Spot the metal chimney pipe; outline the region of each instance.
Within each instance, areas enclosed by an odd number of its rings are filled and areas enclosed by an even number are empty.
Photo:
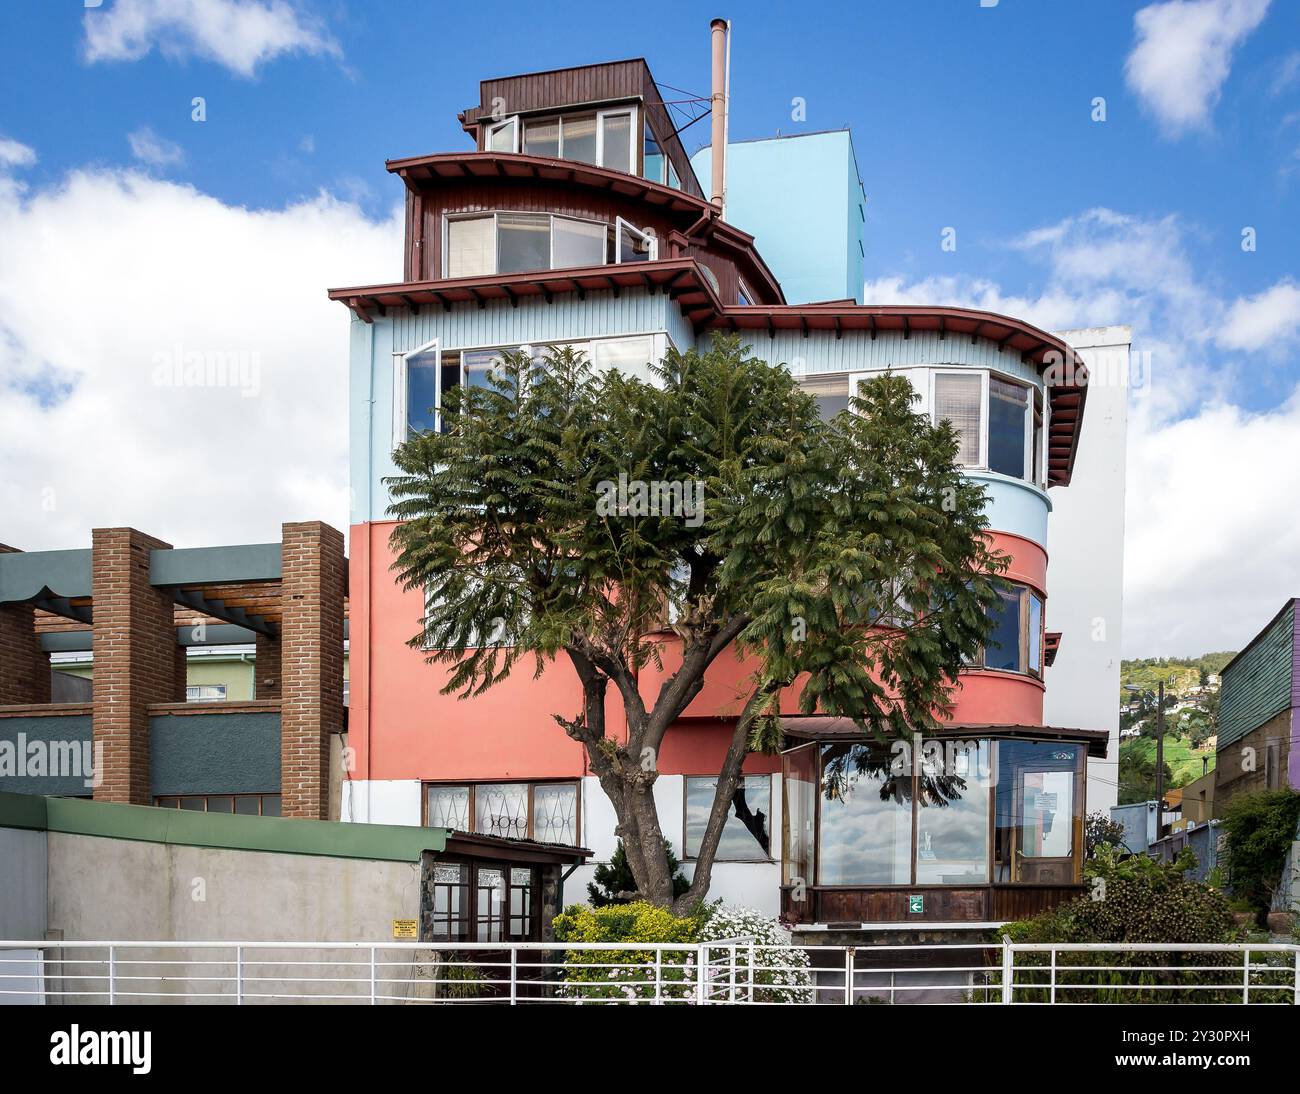
[[[726,143],[728,24],[726,20],[714,19],[711,23],[711,45],[712,49],[711,84],[712,157],[711,162],[711,200],[721,214],[724,208]]]

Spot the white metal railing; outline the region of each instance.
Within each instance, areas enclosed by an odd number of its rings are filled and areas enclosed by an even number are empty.
[[[147,1004],[171,1003],[554,1004],[748,1005],[943,1002],[1022,1004],[1141,1002],[1300,1003],[1300,946],[1288,944],[1081,944],[969,943],[957,945],[773,946],[746,937],[701,943],[557,943],[0,941],[0,1002]]]

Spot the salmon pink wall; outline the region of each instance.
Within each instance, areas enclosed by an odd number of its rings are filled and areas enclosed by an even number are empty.
[[[535,680],[532,660],[521,660],[507,680],[470,701],[439,693],[450,672],[446,667],[427,663],[422,652],[405,644],[417,632],[424,605],[420,594],[400,589],[390,568],[393,557],[388,541],[393,522],[353,525],[350,535],[350,623],[351,645],[349,741],[357,756],[353,779],[518,779],[579,776],[586,773],[585,752],[554,722],[554,713],[572,715],[581,708],[581,690],[572,668],[563,658],[549,664]],[[713,664],[702,690],[666,738],[657,766],[665,774],[716,772],[730,736],[724,718],[737,714],[743,704],[752,667],[728,650]],[[954,696],[953,721],[1042,724],[1043,684],[1030,678],[1006,673],[964,673]],[[1045,592],[1047,558],[1041,547],[1017,536],[991,533],[992,545],[1012,559],[1006,577]],[[663,667],[645,666],[639,679],[641,691],[650,704],[675,664],[679,639],[665,633]],[[612,687],[605,710],[611,735],[621,736],[624,727],[621,703]],[[745,770],[758,772],[776,769],[770,758],[750,757]],[[783,694],[782,711],[797,714],[797,687]]]

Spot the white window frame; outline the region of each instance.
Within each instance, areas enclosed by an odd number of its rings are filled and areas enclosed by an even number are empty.
[[[635,104],[597,111],[597,140],[596,145],[598,165],[604,168],[622,171],[636,175],[636,137],[640,132],[638,126],[639,112]],[[626,166],[611,165],[605,162],[604,144],[605,134],[605,118],[616,115],[627,115],[629,119],[629,160]],[[561,150],[562,144],[563,125],[561,123]]]
[[[440,339],[436,338],[410,351],[394,354],[393,390],[392,447],[393,451],[409,437],[409,423],[408,358],[432,352],[435,356],[435,429],[441,429],[441,366],[442,348]]]
[[[509,117],[487,125],[484,140],[484,150],[490,150],[491,137],[498,131],[508,127],[512,127],[512,138],[510,152],[518,154],[520,150],[521,132],[521,125],[518,115],[513,115]]]
[[[536,212],[529,210],[482,210],[443,214],[442,234],[441,275],[444,279],[449,278],[448,267],[449,254],[446,242],[449,237],[449,226],[452,222],[480,219],[492,220],[493,244],[493,271],[478,276],[497,276],[500,267],[499,250],[500,237],[499,228],[499,218],[501,214],[548,217],[548,264],[544,270],[554,270],[554,221],[559,219],[601,226],[607,234],[610,226],[608,222],[592,218],[573,216],[566,214]],[[652,255],[657,256],[657,238],[652,232],[648,233],[629,225],[634,231],[652,241]],[[617,261],[618,254],[616,226],[615,257]],[[602,265],[610,264],[607,258],[602,256]],[[572,269],[578,267],[563,267],[559,269]]]
[[[621,253],[621,236],[624,228],[648,242],[650,247],[650,262],[658,259],[658,238],[656,233],[648,229],[642,229],[620,216],[616,217],[615,230],[614,264],[622,264]]]
[[[938,364],[873,369],[849,373],[850,395],[856,395],[858,382],[882,375],[887,371],[906,376],[922,399],[912,407],[915,412],[926,414],[934,423],[935,405],[935,378],[941,374],[964,375],[977,374],[981,379],[979,463],[963,465],[965,469],[999,475],[1003,473],[991,471],[988,464],[989,440],[990,378],[995,378],[1028,389],[1029,397],[1026,409],[1025,460],[1023,476],[1003,476],[1044,490],[1047,484],[1047,456],[1050,431],[1050,398],[1047,389],[1018,376],[981,366],[961,366]],[[1033,405],[1036,391],[1043,400],[1043,425],[1039,442],[1040,477],[1034,478]]]
[[[980,427],[977,442],[977,457],[975,463],[962,466],[981,470],[987,469],[989,404],[989,373],[982,369],[969,369],[946,367],[928,368],[928,401],[926,405],[932,424],[936,424],[935,415],[937,406],[936,397],[936,378],[941,375],[969,376],[973,373],[980,377]]]

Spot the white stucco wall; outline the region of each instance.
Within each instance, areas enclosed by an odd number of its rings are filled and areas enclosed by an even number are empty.
[[[1127,416],[1130,387],[1144,379],[1141,371],[1130,366],[1131,332],[1126,325],[1056,332],[1081,354],[1091,373],[1072,484],[1049,491],[1054,507],[1049,526],[1047,630],[1062,632],[1061,646],[1053,666],[1047,671],[1044,721],[1051,726],[1109,730],[1111,738],[1107,759],[1090,759],[1087,809],[1107,811],[1117,800],[1119,697],[1123,614],[1123,566]]]

